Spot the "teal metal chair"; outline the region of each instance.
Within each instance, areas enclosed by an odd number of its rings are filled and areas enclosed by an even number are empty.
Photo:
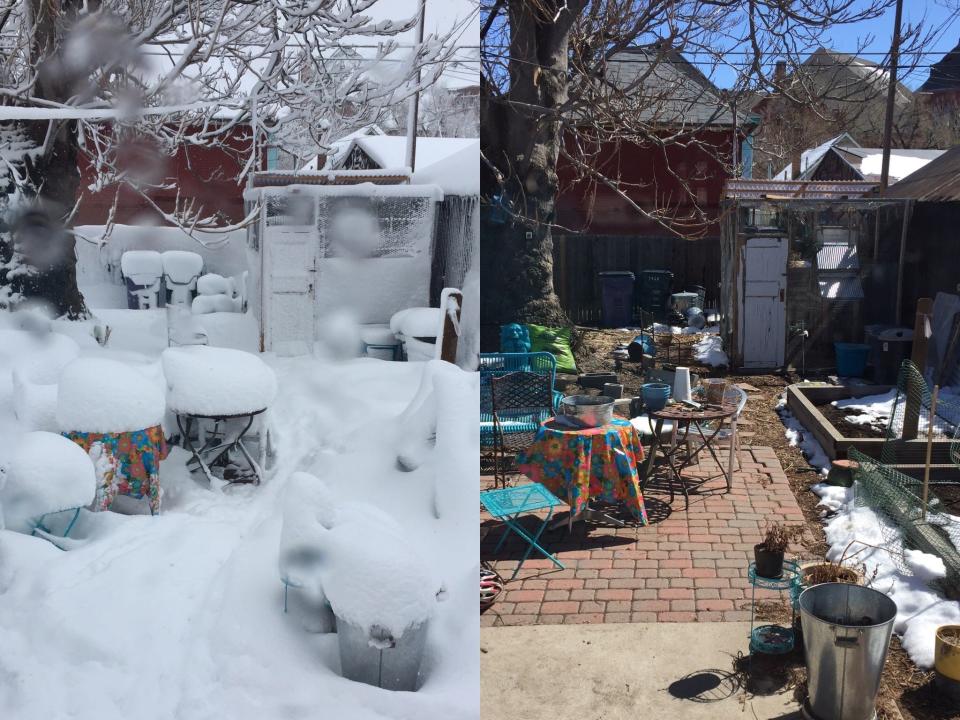
[[[499,551],[511,530],[526,541],[528,546],[510,578],[514,579],[534,548],[561,570],[565,566],[552,554],[542,547],[538,541],[553,515],[553,508],[565,504],[540,483],[531,483],[518,486],[484,491],[480,493],[481,503],[494,518],[503,521],[507,528],[494,550],[494,554]],[[549,512],[532,534],[528,533],[517,519],[522,515],[547,508]]]
[[[537,430],[542,422],[555,414],[563,393],[553,390],[556,371],[556,358],[549,352],[534,352],[532,353],[484,353],[480,355],[480,420],[481,448],[492,449],[496,444],[496,435],[494,423],[491,380],[518,371],[537,373],[548,377],[553,401],[537,408],[527,408],[520,412],[512,412],[503,408],[498,412],[499,430],[504,436],[528,434]]]

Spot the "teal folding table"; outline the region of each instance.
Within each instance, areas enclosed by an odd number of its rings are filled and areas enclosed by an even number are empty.
[[[509,580],[514,579],[534,548],[555,564],[559,568],[563,570],[564,566],[558,559],[539,544],[540,537],[547,526],[553,514],[553,508],[564,504],[545,487],[539,483],[531,483],[518,486],[480,492],[481,503],[495,519],[503,521],[508,529],[516,533],[528,543],[528,547]],[[531,536],[518,521],[520,515],[544,509],[548,509],[548,514]],[[498,552],[509,532],[505,532],[493,552]]]

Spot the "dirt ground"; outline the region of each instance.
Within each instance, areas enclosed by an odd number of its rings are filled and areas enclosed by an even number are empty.
[[[805,517],[805,525],[800,544],[804,558],[822,558],[827,550],[817,498],[808,488],[819,479],[799,450],[788,444],[776,407],[787,385],[798,381],[800,377],[785,375],[733,375],[727,376],[747,391],[749,399],[738,424],[743,444],[772,447],[777,455]],[[891,645],[883,677],[878,708],[878,720],[944,720],[960,717],[960,710],[945,705],[932,685],[933,673],[921,670],[913,664],[895,637]],[[631,340],[635,332],[579,328],[574,346],[574,352],[580,372],[614,371],[615,367],[611,352],[616,347]],[[723,371],[698,365],[693,359],[691,348],[697,336],[657,336],[657,357],[672,363],[686,366],[702,377],[724,375]],[[761,671],[778,687],[793,686],[800,695],[805,695],[806,675],[802,651],[779,658],[772,658]],[[643,380],[641,370],[625,363],[617,378],[624,386],[624,395],[637,396]],[[568,376],[567,395],[580,392],[597,393],[578,387],[575,376]]]

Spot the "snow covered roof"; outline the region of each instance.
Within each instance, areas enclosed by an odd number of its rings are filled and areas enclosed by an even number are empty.
[[[406,146],[407,140],[405,136],[380,136],[363,136],[354,138],[346,154],[354,147],[358,147],[381,168],[394,168],[406,166]],[[439,162],[468,147],[475,146],[479,154],[479,138],[453,138],[417,137],[416,160],[418,172],[426,170],[431,164]],[[336,165],[328,162],[328,169],[338,169]]]
[[[459,150],[433,163],[420,166],[418,140],[418,168],[411,181],[416,184],[432,184],[440,186],[446,194],[457,195],[480,195],[480,174],[479,170],[480,144],[479,140],[475,139],[466,144]]]
[[[891,149],[889,172],[891,181],[895,182],[908,176],[926,165],[943,154],[946,150],[932,149]],[[842,147],[837,149],[843,156],[853,156],[845,158],[853,164],[859,159],[858,170],[865,180],[879,180],[881,173],[883,148],[852,148]]]
[[[801,179],[808,169],[815,167],[831,148],[839,144],[846,146],[856,147],[859,145],[849,133],[845,132],[817,146],[806,150],[802,152],[800,163],[801,177],[795,179]],[[791,162],[771,179],[777,180],[793,180],[793,167]]]
[[[354,140],[360,137],[386,135],[385,131],[376,123],[372,123],[350,133],[330,143],[330,150],[324,155],[316,155],[300,169],[304,171],[314,171],[335,167],[344,159]],[[324,164],[320,165],[323,158]]]

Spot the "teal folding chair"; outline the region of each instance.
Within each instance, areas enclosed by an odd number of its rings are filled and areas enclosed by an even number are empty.
[[[565,567],[558,559],[539,544],[540,537],[552,518],[553,508],[564,504],[545,487],[538,482],[512,487],[485,491],[480,493],[480,502],[494,518],[503,522],[507,528],[494,550],[495,553],[499,551],[511,530],[526,541],[529,545],[509,580],[514,579],[532,551],[536,549],[561,570]],[[531,536],[517,520],[521,515],[534,512],[545,508],[549,509],[548,514]]]

